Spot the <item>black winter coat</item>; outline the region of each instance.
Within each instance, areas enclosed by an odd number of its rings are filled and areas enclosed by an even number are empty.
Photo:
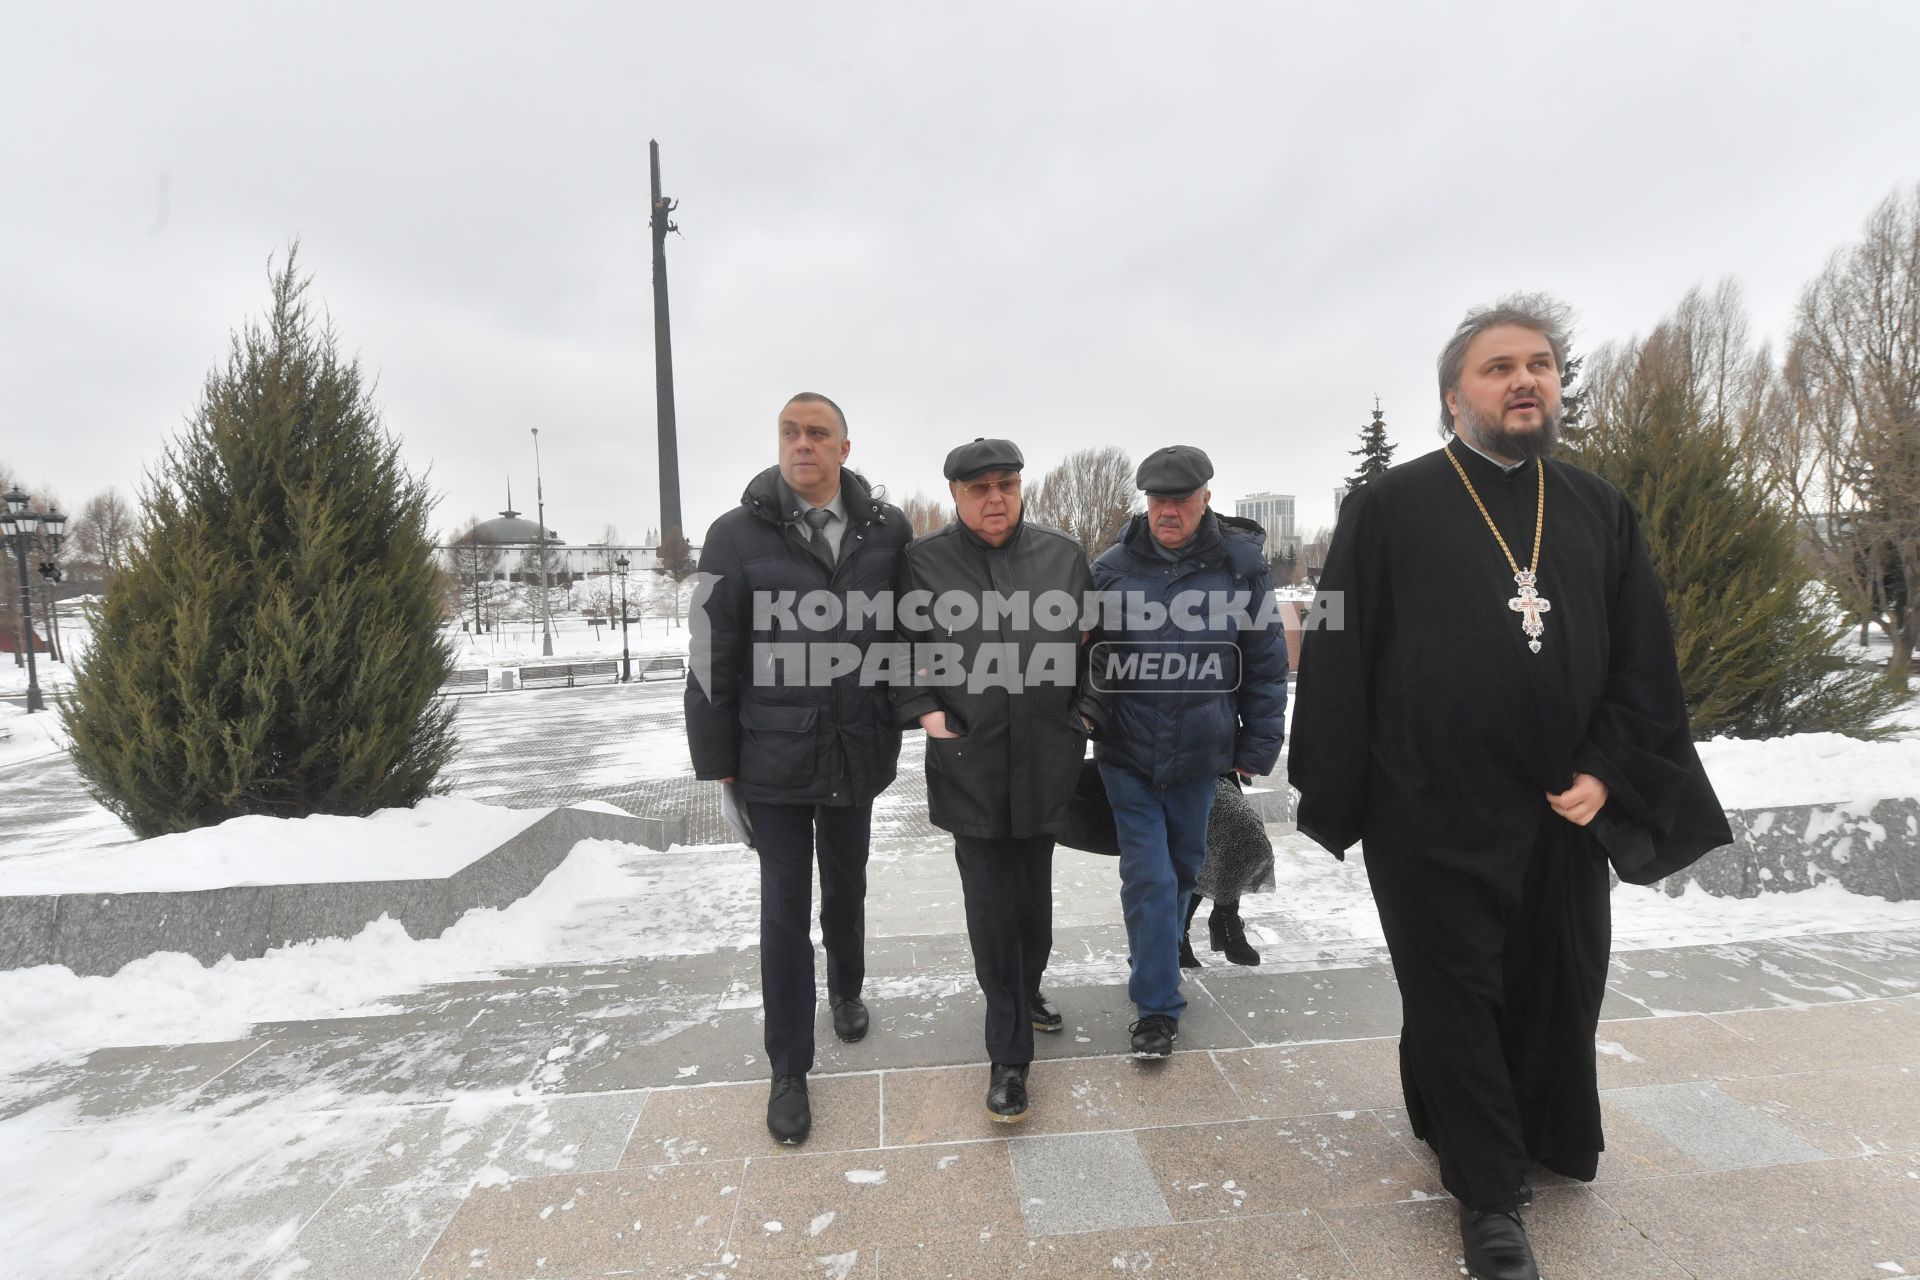
[[[1270,625],[1245,631],[1227,612],[1193,608],[1186,615],[1205,624],[1193,631],[1177,625],[1170,609],[1163,625],[1149,629],[1129,611],[1120,630],[1104,630],[1095,638],[1145,650],[1167,645],[1171,651],[1237,646],[1239,663],[1237,687],[1231,691],[1188,687],[1183,691],[1119,692],[1102,679],[1111,722],[1097,747],[1101,762],[1124,767],[1160,787],[1240,770],[1264,776],[1275,768],[1283,742],[1289,666],[1283,626],[1270,604],[1273,586],[1263,553],[1264,532],[1256,522],[1209,511],[1176,562],[1159,553],[1144,515],[1135,515],[1118,541],[1097,559],[1092,572],[1101,595],[1138,593],[1147,600],[1168,606],[1182,593],[1196,593],[1202,603],[1213,593],[1247,593],[1246,613],[1257,622],[1262,605],[1269,606]],[[1104,646],[1095,651],[1096,662],[1108,654]]]
[[[928,711],[943,710],[956,739],[926,739],[926,771],[930,822],[953,833],[993,839],[1066,834],[1069,806],[1089,738],[1081,716],[1099,727],[1105,714],[1086,682],[1085,650],[1077,620],[1066,629],[1047,629],[1035,610],[1022,628],[1014,618],[996,617],[989,626],[984,611],[972,626],[914,625],[903,615],[900,637],[915,644],[915,684],[894,690],[900,724],[913,725]],[[1026,593],[1030,602],[1045,592],[1065,592],[1082,609],[1093,582],[1081,547],[1065,533],[1022,521],[1006,544],[994,549],[958,521],[914,541],[904,553],[899,590],[973,595]],[[976,673],[990,668],[982,649],[1001,645],[1002,670],[1023,677],[1032,671],[1041,646],[1069,645],[1068,663],[1063,680],[1022,685],[1017,692],[990,681],[983,687],[926,684],[923,672],[924,645],[956,646],[961,669]]]
[[[842,806],[869,802],[895,779],[900,741],[885,683],[863,683],[858,669],[811,688],[798,664],[772,660],[773,646],[818,641],[857,646],[862,652],[895,641],[893,630],[867,612],[852,629],[844,615],[833,628],[810,630],[793,602],[813,591],[860,592],[872,598],[891,591],[912,528],[899,508],[873,497],[868,481],[850,470],[841,472],[841,499],[848,515],[837,564],[832,571],[808,548],[804,508],[773,467],[753,478],[738,506],[715,520],[703,545],[698,569],[714,578],[697,594],[690,619],[691,671],[684,702],[688,741],[696,778],[712,780],[735,776],[742,799],[766,803]],[[785,612],[764,606],[782,593],[791,593]],[[763,602],[762,627],[755,628],[755,596]]]

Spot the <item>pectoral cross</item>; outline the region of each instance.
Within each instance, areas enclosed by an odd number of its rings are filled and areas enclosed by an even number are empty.
[[[1519,594],[1507,602],[1510,610],[1522,614],[1523,631],[1529,638],[1529,648],[1537,654],[1542,648],[1540,637],[1545,633],[1541,615],[1551,610],[1551,604],[1549,600],[1539,595],[1536,589],[1537,575],[1529,570],[1521,570],[1514,574]]]

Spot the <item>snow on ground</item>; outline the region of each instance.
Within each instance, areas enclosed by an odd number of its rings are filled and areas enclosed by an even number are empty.
[[[21,705],[0,701],[0,767],[23,763],[68,750],[71,741],[56,713],[51,710],[29,715]]]
[[[1779,806],[1873,800],[1920,795],[1920,735],[1912,734],[1886,741],[1863,741],[1832,733],[1813,733],[1766,740],[1715,738],[1698,747],[1723,806],[1732,809],[1759,809]]]
[[[504,910],[474,910],[439,939],[413,940],[391,921],[375,922],[354,938],[318,941],[275,950],[262,958],[204,966],[180,953],[148,957],[109,977],[81,978],[54,966],[0,973],[0,1025],[27,1030],[0,1040],[0,1078],[52,1061],[74,1061],[102,1045],[217,1041],[242,1037],[250,1023],[391,1012],[388,1002],[438,984],[536,964],[609,963],[710,953],[750,946],[757,939],[758,877],[755,856],[737,844],[655,851],[610,842],[585,841],[530,896]],[[1894,902],[1856,895],[1830,883],[1802,892],[1734,901],[1691,888],[1680,897],[1624,884],[1614,894],[1616,947],[1625,950],[1920,926],[1920,901]],[[1378,959],[1384,944],[1359,858],[1340,863],[1295,834],[1277,840],[1276,891],[1247,897],[1242,908],[1260,939],[1267,968],[1320,967]],[[939,886],[952,877],[945,838],[926,837],[877,854],[871,878],[874,899]],[[1125,982],[1126,964],[1117,891],[1106,918],[1117,932],[1113,949],[1084,958],[1061,954],[1053,976],[1071,984]],[[873,995],[970,992],[971,974],[958,972],[875,980]],[[920,927],[963,931],[956,884],[947,920],[923,921]],[[873,937],[893,934],[882,905],[870,917]],[[1076,919],[1100,915],[1098,901],[1074,903]],[[1111,861],[1063,851],[1104,871]],[[757,1004],[757,992],[743,991],[736,1003]]]
[[[321,815],[292,819],[255,815],[237,817],[208,828],[120,845],[109,849],[54,852],[7,859],[3,885],[9,895],[35,895],[203,890],[244,885],[274,885],[440,878],[452,875],[552,811],[547,809],[506,809],[469,799],[429,797],[414,808],[382,809],[364,818]]]
[[[10,1029],[0,1040],[0,1079],[49,1062],[73,1061],[104,1045],[187,1043],[241,1038],[256,1022],[313,1019],[351,1012],[384,1012],[377,1002],[420,991],[429,985],[483,976],[499,969],[562,961],[595,949],[579,945],[581,932],[592,933],[598,905],[627,900],[641,882],[627,868],[638,847],[602,841],[584,841],[528,896],[502,910],[474,909],[437,939],[411,939],[400,925],[383,916],[352,939],[327,939],[276,949],[254,960],[226,959],[208,968],[182,953],[162,953],[133,962],[110,977],[80,977],[61,965],[0,972],[0,1025]],[[662,887],[656,903],[677,922],[693,919],[681,885]]]
[[[537,622],[508,621],[488,632],[475,634],[452,628],[448,633],[455,652],[455,666],[462,669],[515,666],[548,660],[543,652],[545,639]],[[553,661],[619,659],[622,655],[622,636],[618,624],[593,627],[583,617],[556,617],[553,621]],[[687,653],[689,632],[685,621],[663,617],[635,618],[628,630],[627,650],[635,660],[643,658]]]

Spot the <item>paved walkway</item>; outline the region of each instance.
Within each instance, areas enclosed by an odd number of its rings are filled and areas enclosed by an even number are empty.
[[[234,1043],[120,1047],[36,1080],[34,1095],[10,1103],[17,1169],[95,1167],[109,1183],[89,1238],[8,1242],[41,1275],[134,1278],[678,1277],[1193,1277],[1432,1278],[1460,1275],[1452,1207],[1401,1114],[1395,1067],[1398,992],[1377,950],[1315,938],[1316,920],[1278,904],[1258,919],[1271,962],[1253,970],[1211,963],[1193,981],[1174,1059],[1146,1065],[1123,1056],[1129,1017],[1111,859],[1061,855],[1050,991],[1068,1016],[1063,1033],[1040,1038],[1029,1119],[1010,1129],[987,1118],[979,1017],[951,862],[913,828],[905,799],[875,850],[869,990],[874,1032],[847,1047],[821,1025],[813,1139],[799,1150],[775,1146],[762,1126],[765,1092],[755,948],[718,944],[640,959],[647,937],[620,933],[629,905],[605,902],[577,931],[601,942],[594,962],[511,971],[427,991],[370,1016],[262,1025]],[[1592,1187],[1539,1176],[1528,1221],[1552,1279],[1835,1280],[1920,1273],[1920,929],[1622,952],[1613,965],[1598,1048],[1609,1149]],[[455,789],[525,802],[673,783],[685,770],[661,743],[678,687],[475,698],[461,713],[469,729],[503,717],[487,748],[470,732]],[[659,893],[695,894],[727,850],[634,853]],[[519,706],[553,707],[529,729]]]

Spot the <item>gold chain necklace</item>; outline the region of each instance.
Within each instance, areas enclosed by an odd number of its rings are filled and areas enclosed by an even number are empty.
[[[1527,569],[1521,569],[1511,550],[1495,524],[1462,465],[1448,444],[1443,450],[1500,547],[1511,569],[1518,588],[1518,595],[1507,601],[1509,609],[1522,615],[1522,625],[1530,649],[1537,654],[1541,651],[1544,628],[1541,615],[1551,610],[1551,602],[1537,592],[1537,574],[1541,549],[1544,517],[1545,485],[1544,462],[1536,457],[1539,487],[1531,562]]]

